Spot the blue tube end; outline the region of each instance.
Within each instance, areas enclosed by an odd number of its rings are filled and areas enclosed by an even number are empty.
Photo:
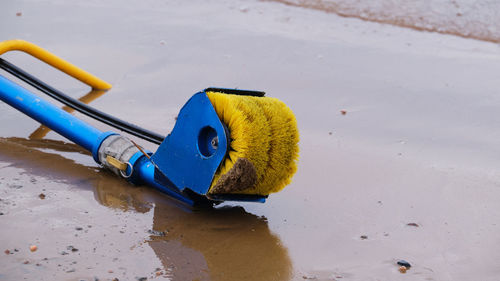
[[[100,160],[99,159],[99,149],[103,141],[108,137],[112,135],[117,135],[117,133],[111,131],[107,131],[100,134],[98,138],[95,142],[92,148],[92,150],[91,152],[94,160],[99,164],[101,164]]]

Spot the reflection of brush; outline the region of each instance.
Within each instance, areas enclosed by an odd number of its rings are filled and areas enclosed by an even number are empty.
[[[230,146],[229,151],[214,177],[209,193],[213,194],[222,193],[231,193],[265,195],[281,190],[289,182],[291,177],[296,172],[296,160],[298,156],[298,131],[295,118],[291,110],[282,102],[275,98],[225,94],[216,92],[208,92],[207,94],[222,122],[227,126],[230,136]]]
[[[281,190],[295,173],[298,154],[298,131],[294,115],[286,105],[277,99],[265,97],[263,92],[233,89],[209,88],[192,96],[180,111],[174,128],[167,138],[119,119],[89,106],[66,95],[0,58],[0,67],[50,96],[85,115],[146,140],[160,145],[155,154],[144,150],[125,137],[113,132],[103,132],[47,102],[0,75],[0,99],[91,152],[98,163],[133,183],[150,185],[188,203],[203,202],[213,203],[228,200],[264,202],[268,194]],[[11,50],[24,50],[93,87],[110,88],[109,84],[76,67],[31,43],[18,40],[0,42],[0,53]]]

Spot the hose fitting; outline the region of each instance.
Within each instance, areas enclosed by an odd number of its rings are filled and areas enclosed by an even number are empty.
[[[98,152],[100,164],[112,171],[116,174],[124,178],[128,178],[132,175],[133,171],[133,165],[131,165],[129,161],[133,155],[140,151],[132,142],[132,141],[125,137],[120,135],[111,135],[105,139],[101,144]]]

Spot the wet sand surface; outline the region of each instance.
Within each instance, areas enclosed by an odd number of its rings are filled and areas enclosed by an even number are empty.
[[[0,39],[22,38],[39,45],[113,84],[112,91],[96,96],[90,105],[165,135],[172,129],[178,110],[193,93],[210,86],[263,90],[287,103],[296,114],[301,135],[299,169],[292,182],[283,192],[271,195],[265,204],[226,203],[214,209],[192,209],[148,187],[134,187],[98,167],[87,153],[56,134],[39,128],[39,124],[0,102],[0,251],[0,280],[153,280],[498,280],[500,252],[500,165],[498,161],[500,132],[500,48],[498,44],[378,24],[273,2],[231,1],[152,1],[138,4],[132,1],[85,1],[77,2],[36,0],[30,1],[6,1],[0,10]],[[10,52],[3,57],[78,99],[88,93],[87,87],[22,54]],[[404,275],[398,271],[397,260],[405,259],[413,265]],[[76,114],[104,131],[110,128]],[[139,142],[153,151],[156,146]],[[30,245],[37,245],[37,251],[31,252]]]

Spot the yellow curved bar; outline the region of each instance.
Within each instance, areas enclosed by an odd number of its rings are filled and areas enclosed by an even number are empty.
[[[0,55],[1,55],[9,51],[22,51],[29,54],[71,76],[97,90],[109,90],[112,86],[110,84],[91,74],[64,60],[36,45],[27,41],[15,39],[16,40],[9,40],[0,42]]]

